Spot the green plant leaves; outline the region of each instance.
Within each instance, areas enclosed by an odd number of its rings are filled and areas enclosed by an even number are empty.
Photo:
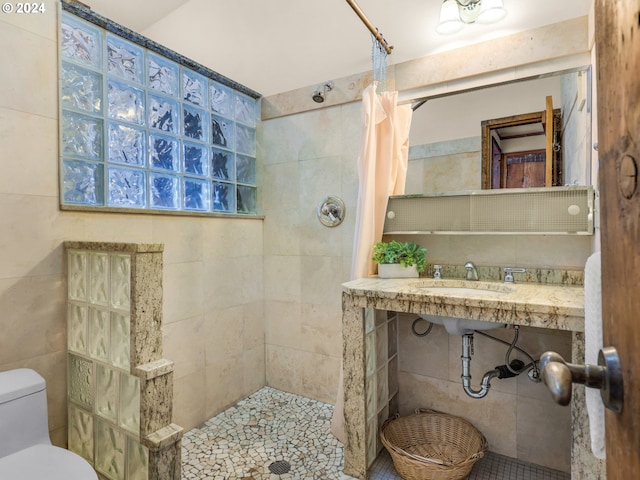
[[[416,264],[418,272],[424,271],[428,263],[426,259],[426,248],[421,248],[416,242],[406,242],[402,243],[394,240],[390,242],[378,242],[373,247],[373,253],[372,260],[377,263],[382,264],[391,264],[398,263],[406,267]]]

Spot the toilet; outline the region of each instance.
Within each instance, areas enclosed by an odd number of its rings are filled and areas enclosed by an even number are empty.
[[[97,475],[89,463],[77,454],[51,444],[48,428],[46,386],[44,378],[32,369],[16,369],[0,373],[0,480],[97,480]]]

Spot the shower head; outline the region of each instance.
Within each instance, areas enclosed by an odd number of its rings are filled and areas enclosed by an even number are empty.
[[[324,97],[324,92],[317,89],[313,92],[312,97],[312,98],[315,102],[319,103],[323,103],[325,98]]]
[[[325,99],[325,94],[333,89],[334,84],[331,80],[323,85],[316,88],[312,94],[312,99],[317,103],[323,103]]]

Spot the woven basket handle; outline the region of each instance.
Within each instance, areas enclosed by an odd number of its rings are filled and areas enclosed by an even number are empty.
[[[388,419],[384,421],[379,431],[382,431],[389,422],[396,419],[400,417],[400,415],[399,413],[395,413],[395,414],[387,418]]]
[[[429,413],[433,413],[444,414],[449,415],[444,412],[433,409],[427,408],[418,408],[414,410],[416,414]]]

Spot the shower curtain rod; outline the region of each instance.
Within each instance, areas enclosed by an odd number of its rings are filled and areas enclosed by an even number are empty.
[[[363,12],[354,0],[346,0],[351,7],[361,20],[374,36],[378,42],[385,50],[387,54],[391,54],[394,47],[389,45],[377,28],[371,23]]]

